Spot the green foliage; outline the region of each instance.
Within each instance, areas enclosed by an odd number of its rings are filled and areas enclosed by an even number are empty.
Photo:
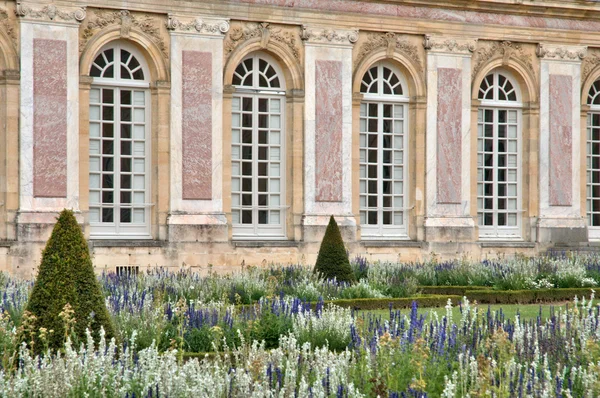
[[[350,264],[339,228],[333,216],[331,216],[324,236],[320,248],[315,266],[314,271],[322,276],[323,278],[330,279],[336,278],[337,281],[351,283],[355,282],[355,276]]]
[[[108,338],[114,335],[113,329],[100,286],[95,276],[87,244],[72,211],[63,209],[43,252],[37,278],[26,310],[33,316],[36,333],[28,338],[28,342],[37,353],[45,348],[54,349],[61,349],[68,334],[80,341],[85,341],[85,331],[88,327],[92,332],[95,339],[99,339],[99,332],[102,326]],[[72,314],[64,310],[67,303],[72,307]],[[47,337],[40,339],[39,332],[43,332],[46,331]],[[68,327],[71,317],[74,322],[73,328]]]
[[[290,317],[282,316],[278,316],[270,311],[262,311],[260,318],[253,323],[251,331],[251,340],[265,341],[265,348],[269,349],[279,347],[279,337],[282,335],[287,335],[292,328],[292,321]]]

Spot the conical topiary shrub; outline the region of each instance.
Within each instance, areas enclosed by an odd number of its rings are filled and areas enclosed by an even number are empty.
[[[350,283],[355,281],[355,277],[352,271],[341,234],[337,224],[333,216],[331,216],[324,236],[320,248],[316,262],[314,272],[319,273],[323,278],[330,279],[336,278],[337,281],[348,282]]]
[[[72,318],[75,322],[72,331],[80,341],[85,341],[85,330],[89,327],[97,341],[100,329],[104,328],[107,337],[112,337],[114,332],[101,289],[95,275],[86,241],[72,211],[63,209],[43,252],[38,274],[26,309],[34,316],[34,350],[39,353],[46,344],[39,339],[40,328],[46,328],[48,348],[55,350],[61,348],[65,341],[65,320],[60,315],[67,303],[73,309]]]

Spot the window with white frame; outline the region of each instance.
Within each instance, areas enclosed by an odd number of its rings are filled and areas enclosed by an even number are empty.
[[[590,239],[600,239],[600,80],[596,80],[592,85],[588,93],[587,103],[589,110],[587,118],[586,167],[586,206],[588,222],[588,233]]]
[[[90,75],[94,78],[90,92],[89,119],[89,214],[91,238],[150,238],[150,136],[150,113],[149,72],[142,56],[134,47],[123,43],[112,43],[101,50],[91,66]]]
[[[359,200],[361,227],[361,237],[365,239],[407,238],[406,196],[408,185],[406,181],[407,171],[407,104],[409,99],[405,80],[401,73],[388,63],[381,62],[371,67],[362,78],[360,92],[364,95],[360,108],[360,133],[359,138],[360,154],[359,177],[360,195]]]
[[[521,191],[520,181],[521,167],[520,151],[521,143],[521,111],[522,105],[518,87],[511,75],[504,71],[494,71],[484,78],[479,89],[478,98],[481,102],[478,112],[477,159],[477,207],[480,238],[520,238],[520,213]]]
[[[246,57],[236,68],[233,77],[233,84],[237,89],[232,99],[231,196],[231,204],[233,236],[240,239],[258,237],[276,239],[285,237],[285,116],[285,92],[283,75],[274,59],[266,54],[258,53]]]

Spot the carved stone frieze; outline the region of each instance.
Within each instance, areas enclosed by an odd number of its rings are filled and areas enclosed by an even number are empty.
[[[100,30],[108,26],[115,25],[120,25],[120,33],[122,38],[128,38],[132,28],[138,29],[150,37],[160,50],[165,58],[168,59],[168,53],[166,45],[160,31],[161,21],[156,18],[148,16],[144,16],[133,14],[127,10],[121,10],[119,11],[95,11],[94,16],[89,19],[85,28],[81,36],[79,48],[82,52],[91,37]]]
[[[544,44],[540,43],[536,49],[536,53],[538,57],[544,59],[548,59],[570,61],[580,61],[585,58],[587,47],[583,46],[561,46]]]
[[[225,40],[224,47],[224,53],[227,58],[241,43],[252,39],[259,38],[260,42],[262,48],[267,48],[270,41],[275,41],[287,46],[296,60],[300,61],[300,51],[297,45],[299,38],[297,33],[285,30],[281,27],[267,23],[249,23],[242,26],[236,26],[229,31]]]
[[[303,41],[310,43],[335,44],[355,44],[358,40],[358,30],[354,29],[350,30],[332,29],[303,25],[301,29],[301,33],[300,35]]]
[[[78,23],[82,21],[86,18],[86,7],[82,7],[73,9],[67,9],[59,8],[52,4],[45,6],[42,8],[33,8],[21,2],[17,2],[15,10],[16,15],[21,18],[51,21],[74,22]]]
[[[221,36],[228,32],[230,28],[229,19],[221,19],[205,17],[198,17],[192,20],[185,22],[186,21],[181,21],[179,17],[171,14],[169,14],[166,24],[168,30],[176,32],[186,32]]]
[[[498,58],[502,58],[503,65],[507,65],[510,59],[514,59],[519,61],[526,66],[533,76],[535,76],[535,70],[533,66],[531,54],[527,53],[520,44],[513,43],[509,41],[504,41],[500,42],[495,42],[488,46],[479,47],[474,53],[473,58],[473,68],[472,77],[478,74],[482,68],[492,60]]]
[[[600,54],[596,53],[592,53],[594,54],[589,54],[585,56],[585,57],[582,61],[582,72],[581,81],[582,83],[586,81],[592,72],[600,66]]]
[[[419,71],[423,70],[422,62],[417,46],[410,44],[406,38],[395,33],[389,32],[388,33],[374,34],[369,34],[366,42],[361,45],[354,64],[354,69],[372,52],[382,49],[386,49],[387,58],[393,57],[394,52],[398,52],[403,54],[414,62],[418,67]]]
[[[470,55],[476,48],[477,39],[449,38],[451,37],[438,37],[429,35],[425,35],[423,45],[425,49],[432,52],[465,54]]]

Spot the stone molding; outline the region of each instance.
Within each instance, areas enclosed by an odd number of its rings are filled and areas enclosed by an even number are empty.
[[[226,37],[224,47],[224,54],[226,58],[242,43],[256,38],[260,39],[261,48],[267,48],[271,40],[278,42],[287,46],[297,61],[300,61],[300,49],[296,46],[299,38],[296,34],[289,31],[285,31],[282,27],[265,22],[260,23],[247,23],[242,26],[235,27],[229,31]]]
[[[140,15],[133,14],[127,10],[121,10],[117,11],[95,11],[94,16],[89,19],[80,39],[79,48],[81,53],[93,35],[102,29],[112,25],[121,25],[120,34],[122,38],[126,38],[130,37],[130,31],[135,28],[139,30],[151,38],[151,39],[157,46],[167,61],[169,56],[166,45],[160,31],[160,21],[156,18]]]
[[[392,58],[395,52],[401,53],[416,64],[419,71],[422,72],[423,67],[418,47],[409,43],[406,36],[390,32],[387,33],[369,34],[366,42],[361,45],[354,64],[354,69],[367,58],[370,54],[383,48],[386,48],[386,55],[388,58]]]
[[[18,48],[18,40],[16,32],[14,27],[11,23],[8,13],[5,9],[0,9],[0,26],[2,26],[2,29],[6,34],[16,52]]]
[[[530,55],[523,49],[522,45],[508,41],[504,41],[500,42],[495,42],[490,46],[478,48],[474,53],[473,58],[473,67],[472,78],[474,78],[481,70],[486,65],[492,60],[498,58],[502,58],[502,64],[506,66],[511,59],[518,61],[526,67],[533,76],[535,76],[535,70],[533,66],[531,53]]]
[[[581,62],[585,58],[587,50],[587,46],[565,46],[539,43],[536,50],[536,55],[541,59],[572,62]]]
[[[70,8],[58,8],[53,4],[47,5],[42,8],[34,8],[21,2],[17,2],[15,10],[15,14],[19,17],[23,19],[41,21],[57,21],[71,23],[81,23],[86,17],[86,7]]]
[[[310,44],[352,45],[358,41],[358,29],[345,30],[343,29],[331,29],[306,25],[302,25],[300,36],[303,41]]]
[[[165,24],[166,28],[172,32],[191,34],[196,34],[212,36],[222,37],[230,30],[229,18],[224,18],[196,17],[195,19],[189,20],[189,18],[179,16],[172,14],[168,14],[168,18]],[[180,18],[184,18],[183,22]]]
[[[469,39],[449,37],[441,36],[425,35],[423,43],[424,48],[430,52],[463,55],[470,55],[476,50],[477,39]]]

